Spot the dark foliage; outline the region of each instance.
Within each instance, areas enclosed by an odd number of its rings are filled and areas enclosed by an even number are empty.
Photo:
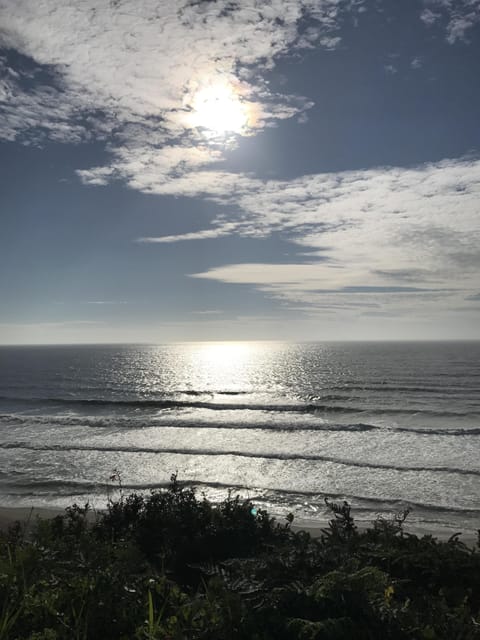
[[[347,502],[339,505],[326,501],[333,518],[318,540],[290,529],[291,516],[283,526],[247,501],[230,497],[218,506],[197,497],[192,489],[181,486],[174,474],[169,490],[145,496],[134,494],[111,502],[106,513],[92,514],[88,506],[67,508],[65,515],[49,520],[39,520],[28,537],[19,523],[0,535],[0,640],[119,640],[126,639],[291,640],[363,639],[402,640],[472,640],[480,638],[480,553],[463,545],[456,535],[447,542],[407,535],[402,528],[407,512],[388,520],[377,520],[372,528],[359,533]]]

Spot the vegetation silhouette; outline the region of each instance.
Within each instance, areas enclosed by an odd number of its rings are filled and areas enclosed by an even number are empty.
[[[89,505],[69,507],[64,515],[48,520],[38,520],[30,533],[19,522],[0,535],[0,640],[126,640],[237,639],[241,640],[440,639],[473,640],[479,638],[480,576],[480,550],[467,548],[455,534],[448,542],[407,534],[402,527],[407,513],[374,522],[370,529],[358,531],[347,502],[340,505],[326,501],[333,518],[318,538],[291,529],[292,515],[281,524],[247,500],[231,496],[216,506],[179,482],[175,473],[168,489],[147,495],[133,494],[110,500],[106,512],[92,514]]]

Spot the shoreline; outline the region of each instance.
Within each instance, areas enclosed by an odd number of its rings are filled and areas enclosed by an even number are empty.
[[[459,534],[459,541],[472,548],[476,547],[477,539],[477,532],[472,530],[463,530],[452,525],[440,525],[432,526],[428,523],[414,522],[409,523],[407,519],[403,526],[403,530],[405,534],[413,535],[419,538],[426,536],[431,536],[439,541],[446,542],[455,534]],[[322,529],[328,526],[329,518],[324,521],[312,521],[299,519],[292,524],[292,530],[297,531],[306,531],[313,537],[319,537]],[[373,521],[364,521],[355,520],[359,533],[373,527]]]
[[[51,519],[57,516],[65,515],[65,509],[49,507],[10,507],[0,506],[0,531],[5,531],[17,521],[26,527],[27,531],[36,523],[37,519]],[[459,540],[469,547],[474,548],[477,542],[477,533],[471,530],[463,531],[452,526],[443,526],[431,527],[426,523],[411,523],[407,520],[404,525],[404,533],[420,537],[428,535],[441,541],[446,541],[456,533],[460,533]],[[299,519],[292,523],[291,528],[293,532],[305,531],[315,538],[319,537],[323,529],[327,527],[330,519],[320,520]],[[372,526],[372,521],[357,521],[357,527],[360,532],[364,531]],[[102,512],[102,510],[91,509],[91,515]],[[276,520],[282,523],[282,518]]]
[[[37,518],[44,519],[51,519],[59,515],[65,515],[65,510],[60,508],[26,507],[8,507],[0,506],[0,530],[5,530],[11,525],[18,521],[25,525],[29,526],[35,523]]]

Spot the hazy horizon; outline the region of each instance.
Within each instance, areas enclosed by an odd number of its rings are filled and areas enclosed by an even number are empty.
[[[475,338],[469,339],[396,339],[386,340],[380,339],[360,340],[356,339],[344,340],[293,340],[271,339],[239,340],[184,340],[165,342],[73,342],[29,343],[0,343],[0,348],[5,347],[103,347],[116,346],[133,347],[140,346],[161,347],[165,346],[206,344],[227,345],[248,343],[269,344],[275,345],[281,344],[316,345],[327,344],[413,344],[417,343],[426,344],[457,344],[479,343],[480,339]]]

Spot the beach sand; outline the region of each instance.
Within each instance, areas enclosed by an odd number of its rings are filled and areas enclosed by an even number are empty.
[[[18,507],[0,507],[0,530],[6,530],[17,521],[20,522],[27,532],[34,527],[38,519],[50,519],[60,515],[65,515],[65,510],[60,508]],[[96,513],[93,509],[88,515],[89,520],[94,521]]]
[[[19,521],[25,526],[27,531],[34,526],[38,518],[43,519],[48,519],[56,516],[65,514],[65,510],[52,508],[26,507],[0,507],[0,530],[5,530],[15,522]],[[454,534],[460,531],[452,527],[437,528],[436,530],[428,529],[428,525],[409,524],[407,520],[404,526],[405,532],[411,534],[421,537],[425,535],[431,535],[439,540],[446,541]],[[294,532],[305,531],[313,537],[319,537],[323,529],[328,527],[328,520],[323,521],[317,520],[295,520],[291,527]],[[468,531],[462,533],[459,540],[468,546],[475,547],[477,540],[476,532]],[[357,524],[359,529],[361,531],[371,526],[371,522],[362,522]],[[92,510],[90,515],[93,520],[96,512]]]
[[[19,521],[28,527],[32,525],[36,522],[37,518],[48,519],[65,513],[63,509],[38,508],[36,507],[29,508],[23,507],[19,508],[13,507],[0,507],[0,529],[4,530],[17,521]]]
[[[417,523],[409,523],[408,518],[403,527],[405,533],[422,537],[426,535],[430,535],[441,541],[446,541],[456,533],[461,533],[459,540],[470,547],[475,547],[477,540],[477,533],[473,531],[464,531],[460,528],[456,528],[452,526],[436,526],[435,528],[429,527],[427,523],[423,524]],[[321,530],[328,527],[328,519],[323,522],[316,520],[312,521],[306,519],[304,520],[295,520],[292,526],[292,530],[297,531],[306,531],[313,537],[320,537]],[[360,522],[356,521],[359,531],[365,530],[373,526],[373,522],[363,521]]]

